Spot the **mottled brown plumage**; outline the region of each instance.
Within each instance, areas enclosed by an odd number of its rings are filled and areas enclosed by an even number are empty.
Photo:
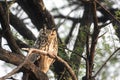
[[[57,38],[57,34],[55,29],[46,29],[45,26],[43,30],[42,28],[39,33],[39,36],[36,42],[35,43],[35,47],[38,49],[45,51],[54,56],[55,55],[57,55],[58,47]],[[45,73],[49,70],[50,65],[55,61],[54,59],[49,57],[50,56],[44,55],[40,55],[37,61],[37,65],[40,69],[42,71]]]

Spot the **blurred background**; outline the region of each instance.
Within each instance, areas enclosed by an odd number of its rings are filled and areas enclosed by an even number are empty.
[[[56,24],[56,28],[58,33],[58,37],[60,42],[59,47],[59,56],[60,56],[70,64],[78,76],[78,80],[82,80],[82,78],[85,74],[86,68],[85,69],[86,64],[84,59],[77,56],[73,54],[74,52],[72,51],[75,51],[81,55],[81,54],[86,57],[86,50],[84,38],[84,34],[85,31],[81,28],[83,26],[89,21],[84,18],[83,20],[83,17],[84,15],[89,15],[89,12],[88,14],[85,12],[87,9],[87,3],[84,2],[84,0],[43,0],[46,7],[50,12],[54,18]],[[120,41],[119,43],[120,35],[120,25],[116,24],[113,21],[112,23],[110,18],[105,12],[102,8],[97,5],[97,9],[98,25],[100,26],[108,23],[108,25],[104,26],[100,31],[100,37],[97,44],[96,49],[94,60],[94,72],[92,73],[96,73],[103,64],[110,56],[116,49],[120,47]],[[15,25],[10,25],[12,33],[13,33],[14,37],[18,38],[19,39],[25,43],[29,45],[33,45],[35,39],[37,38],[39,31],[31,21],[27,14],[24,11],[18,4],[17,2],[14,2],[14,0],[8,0],[13,3],[11,3],[9,8],[11,13],[24,23],[26,28],[31,31],[34,36],[34,40],[32,37],[32,39],[24,37],[24,34],[22,34],[13,26]],[[97,74],[96,80],[119,80],[120,78],[120,55],[119,50],[107,63],[98,75]],[[100,4],[114,16],[119,20],[120,20],[120,0],[98,0]],[[0,77],[6,74],[16,67],[16,66],[13,65],[0,60]],[[55,73],[54,75],[53,65],[48,73],[50,80],[57,80]],[[2,37],[2,47],[7,50],[11,51],[11,50],[7,44],[8,44],[5,38]],[[22,72],[13,76],[14,77],[19,80],[21,80],[22,74]],[[90,33],[94,32],[93,31],[93,26],[94,26],[92,22],[91,21],[89,26],[90,30]],[[80,28],[82,30],[81,33],[83,36],[81,34],[79,38],[79,32]],[[0,3],[4,2],[4,0],[0,0]],[[78,39],[81,41],[77,42],[77,40]],[[27,55],[25,54],[27,53],[23,52],[24,55]],[[64,79],[60,79],[58,80],[62,80]],[[71,62],[68,61],[71,60]],[[89,16],[90,17],[93,15]],[[79,44],[81,45],[76,45]],[[1,25],[0,27],[1,29]]]

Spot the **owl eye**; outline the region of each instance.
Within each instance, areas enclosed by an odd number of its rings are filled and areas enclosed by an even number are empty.
[[[51,35],[54,35],[55,33],[55,31],[53,31],[52,30]]]
[[[50,34],[53,36],[54,34],[55,33]]]
[[[42,40],[43,45],[46,41],[47,40]]]
[[[46,35],[43,31],[42,35]]]

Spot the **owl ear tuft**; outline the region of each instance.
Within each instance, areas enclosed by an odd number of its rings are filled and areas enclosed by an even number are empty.
[[[52,31],[56,31],[56,28],[52,28]]]

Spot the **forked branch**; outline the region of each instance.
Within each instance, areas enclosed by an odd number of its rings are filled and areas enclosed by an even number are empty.
[[[9,78],[11,76],[17,73],[22,67],[29,66],[29,70],[30,70],[34,73],[36,78],[39,80],[48,80],[48,76],[47,78],[46,74],[39,70],[39,68],[34,65],[29,59],[29,56],[31,55],[28,54],[24,61],[23,60],[23,64],[22,62],[19,66],[16,67],[18,68],[13,69],[11,72],[4,76],[0,78],[0,80],[5,80]],[[32,54],[30,52],[33,52],[30,50],[29,53]],[[45,77],[40,77],[43,76]]]
[[[36,53],[40,53],[41,55],[45,55],[46,57],[46,55],[50,57],[51,58],[53,58],[59,61],[64,64],[66,68],[70,74],[72,78],[72,80],[77,80],[77,78],[74,72],[67,62],[63,60],[63,59],[56,55],[51,55],[50,53],[52,52],[48,52],[37,49],[31,48],[21,48],[24,50],[29,51],[29,54]],[[54,53],[54,52],[53,51],[53,53]]]
[[[72,78],[72,80],[77,80],[77,78],[74,72],[70,66],[69,67],[68,63],[58,56],[56,55],[52,55],[48,53],[50,52],[43,51],[38,49],[30,48],[23,48],[21,49],[25,50],[29,52],[27,57],[26,57],[25,61],[16,68],[6,75],[1,78],[0,79],[0,80],[4,80],[8,78],[19,71],[20,69],[26,65],[26,64],[31,63],[31,61],[30,63],[28,56],[29,58],[29,55],[36,53],[40,53],[40,55],[48,56],[57,60],[63,63],[67,69],[70,74]],[[34,73],[34,68],[30,67],[32,70]],[[36,71],[38,69],[36,66]],[[36,76],[38,77],[37,74]],[[46,78],[45,80],[47,80]],[[32,64],[32,66],[33,66],[33,65]],[[40,78],[40,80],[41,80],[41,79]]]

